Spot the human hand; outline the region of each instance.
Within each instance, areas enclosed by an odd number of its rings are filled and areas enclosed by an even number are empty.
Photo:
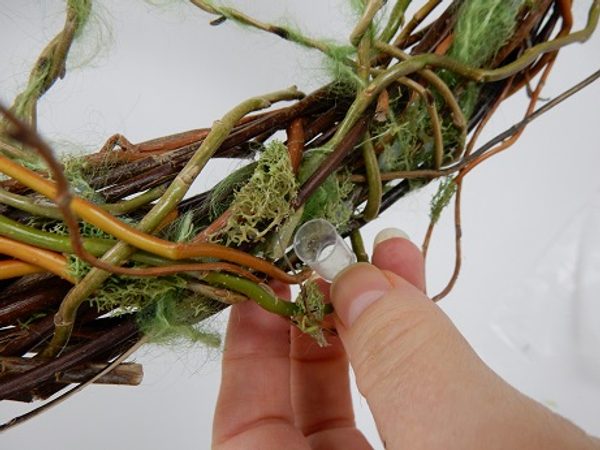
[[[394,237],[376,245],[371,264],[355,264],[336,277],[330,291],[335,310],[334,319],[340,337],[329,337],[330,347],[320,348],[286,323],[249,302],[232,308],[223,363],[223,379],[214,422],[213,449],[366,449],[371,447],[354,425],[348,373],[348,358],[354,370],[359,390],[367,400],[387,449],[501,449],[600,448],[598,442],[570,423],[512,388],[483,363],[443,312],[425,296],[423,260],[419,249],[406,239]],[[281,297],[289,297],[289,291],[279,284],[273,287]],[[327,283],[319,280],[322,289],[327,292]]]

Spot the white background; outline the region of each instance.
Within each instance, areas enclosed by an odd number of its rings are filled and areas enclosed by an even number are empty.
[[[515,147],[480,166],[467,178],[463,200],[464,262],[459,284],[441,305],[485,361],[513,385],[570,418],[590,432],[600,435],[600,374],[597,370],[598,352],[579,353],[570,325],[581,319],[583,309],[573,307],[571,266],[565,268],[565,255],[577,250],[577,238],[585,209],[600,193],[600,146],[598,142],[600,83],[595,84],[532,124]],[[307,93],[329,80],[319,55],[280,40],[228,24],[210,28],[210,17],[182,0],[162,9],[137,0],[122,2],[107,0],[100,2],[88,34],[75,48],[66,79],[58,82],[39,105],[40,130],[58,149],[95,150],[113,133],[122,133],[134,142],[207,125],[245,98],[296,84]],[[92,387],[45,415],[0,436],[0,445],[5,449],[209,448],[212,415],[219,383],[219,352],[185,347],[173,349],[144,348],[137,354],[137,361],[144,364],[146,374],[142,387]],[[64,19],[62,1],[2,0],[0,7],[0,100],[7,104],[25,84],[29,69],[46,42],[61,28]],[[313,36],[344,39],[351,30],[352,16],[342,0],[271,1],[234,3],[241,8],[264,19],[292,18]],[[588,43],[567,48],[560,56],[544,95],[550,98],[600,68],[600,33]],[[420,243],[427,224],[428,205],[432,190],[408,197],[366,230],[368,243],[379,229],[389,226],[401,227]],[[449,211],[436,232],[427,268],[430,293],[439,292],[452,271],[454,237]],[[481,142],[518,121],[526,102],[522,94],[497,113]],[[359,425],[377,448],[381,448],[365,402],[357,396],[356,405]],[[30,405],[0,403],[0,421],[29,409]],[[228,163],[207,168],[205,184],[213,183],[235,165]],[[576,26],[584,24],[589,2],[575,2]],[[583,338],[597,345],[598,319],[594,329]],[[597,306],[588,303],[588,311],[600,318]],[[223,315],[214,325],[222,330],[226,319]]]

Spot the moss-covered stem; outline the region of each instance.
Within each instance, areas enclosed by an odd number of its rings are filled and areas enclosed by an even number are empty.
[[[211,14],[221,16],[213,24],[217,25],[221,23],[223,18],[228,19],[243,25],[252,27],[275,35],[281,38],[292,42],[307,48],[315,49],[336,60],[340,60],[335,47],[330,46],[323,42],[307,37],[296,31],[289,28],[277,25],[265,23],[251,17],[237,10],[232,8],[213,5],[211,1],[191,0],[194,5]],[[352,66],[353,64],[351,60],[342,57],[341,61],[347,65]]]
[[[412,0],[397,0],[391,12],[387,23],[385,27],[379,36],[378,40],[388,43],[396,34],[404,21],[404,15],[406,10],[410,4]]]
[[[368,0],[361,17],[357,23],[350,36],[350,41],[353,46],[357,47],[373,23],[374,17],[385,4],[386,0]]]
[[[581,30],[560,38],[538,44],[527,50],[515,61],[497,69],[482,69],[465,64],[445,55],[426,54],[416,56],[400,63],[384,71],[379,75],[364,89],[357,96],[337,130],[326,146],[334,149],[348,133],[381,91],[400,78],[422,70],[431,66],[442,69],[446,69],[454,73],[476,82],[492,82],[507,78],[524,69],[542,55],[547,53],[556,51],[565,46],[577,42],[585,42],[591,35],[597,25],[600,12],[600,0],[594,0],[589,12],[587,25]]]
[[[138,226],[138,230],[144,233],[151,233],[162,221],[179,203],[191,185],[206,163],[226,138],[231,130],[240,119],[251,112],[269,107],[274,102],[301,98],[302,94],[294,87],[283,91],[279,91],[250,99],[242,103],[223,116],[220,121],[216,121],[209,134],[195,154],[176,178],[163,196]],[[82,281],[70,291],[61,304],[55,318],[56,327],[54,335],[51,341],[42,353],[43,356],[50,357],[56,356],[68,342],[79,306],[109,277],[110,273],[94,268],[87,275]],[[102,259],[107,265],[119,265],[130,256],[135,250],[121,241],[111,249]]]
[[[275,102],[301,99],[304,95],[294,86],[284,90],[249,99],[239,105],[226,114],[222,119],[215,122],[209,134],[203,142],[198,150],[171,184],[166,192],[148,214],[142,220],[137,228],[144,232],[150,232],[157,227],[160,223],[181,201],[200,172],[208,161],[227,137],[234,126],[241,118],[254,111],[270,107]]]
[[[11,108],[17,116],[25,119],[35,127],[37,101],[47,92],[58,79],[64,77],[66,69],[66,60],[73,41],[78,35],[89,18],[92,5],[91,0],[67,0],[66,20],[63,29],[43,50],[36,61],[30,74],[27,86],[23,92],[17,96]]]

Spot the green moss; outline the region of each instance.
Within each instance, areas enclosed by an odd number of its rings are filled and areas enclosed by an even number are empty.
[[[293,213],[291,203],[298,191],[298,186],[286,146],[277,140],[269,144],[261,156],[252,175],[246,184],[235,194],[235,198],[230,208],[231,215],[224,230],[212,238],[224,236],[228,244],[237,244],[261,241],[271,231],[275,229]]]

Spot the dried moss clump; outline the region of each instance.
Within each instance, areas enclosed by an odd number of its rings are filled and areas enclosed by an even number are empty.
[[[291,204],[298,191],[298,186],[286,146],[278,141],[273,141],[266,148],[260,158],[253,174],[246,184],[236,193],[235,198],[230,208],[231,215],[224,230],[218,234],[227,236],[227,244],[241,244],[245,242],[254,242],[262,240],[269,232],[284,222],[293,212]]]

